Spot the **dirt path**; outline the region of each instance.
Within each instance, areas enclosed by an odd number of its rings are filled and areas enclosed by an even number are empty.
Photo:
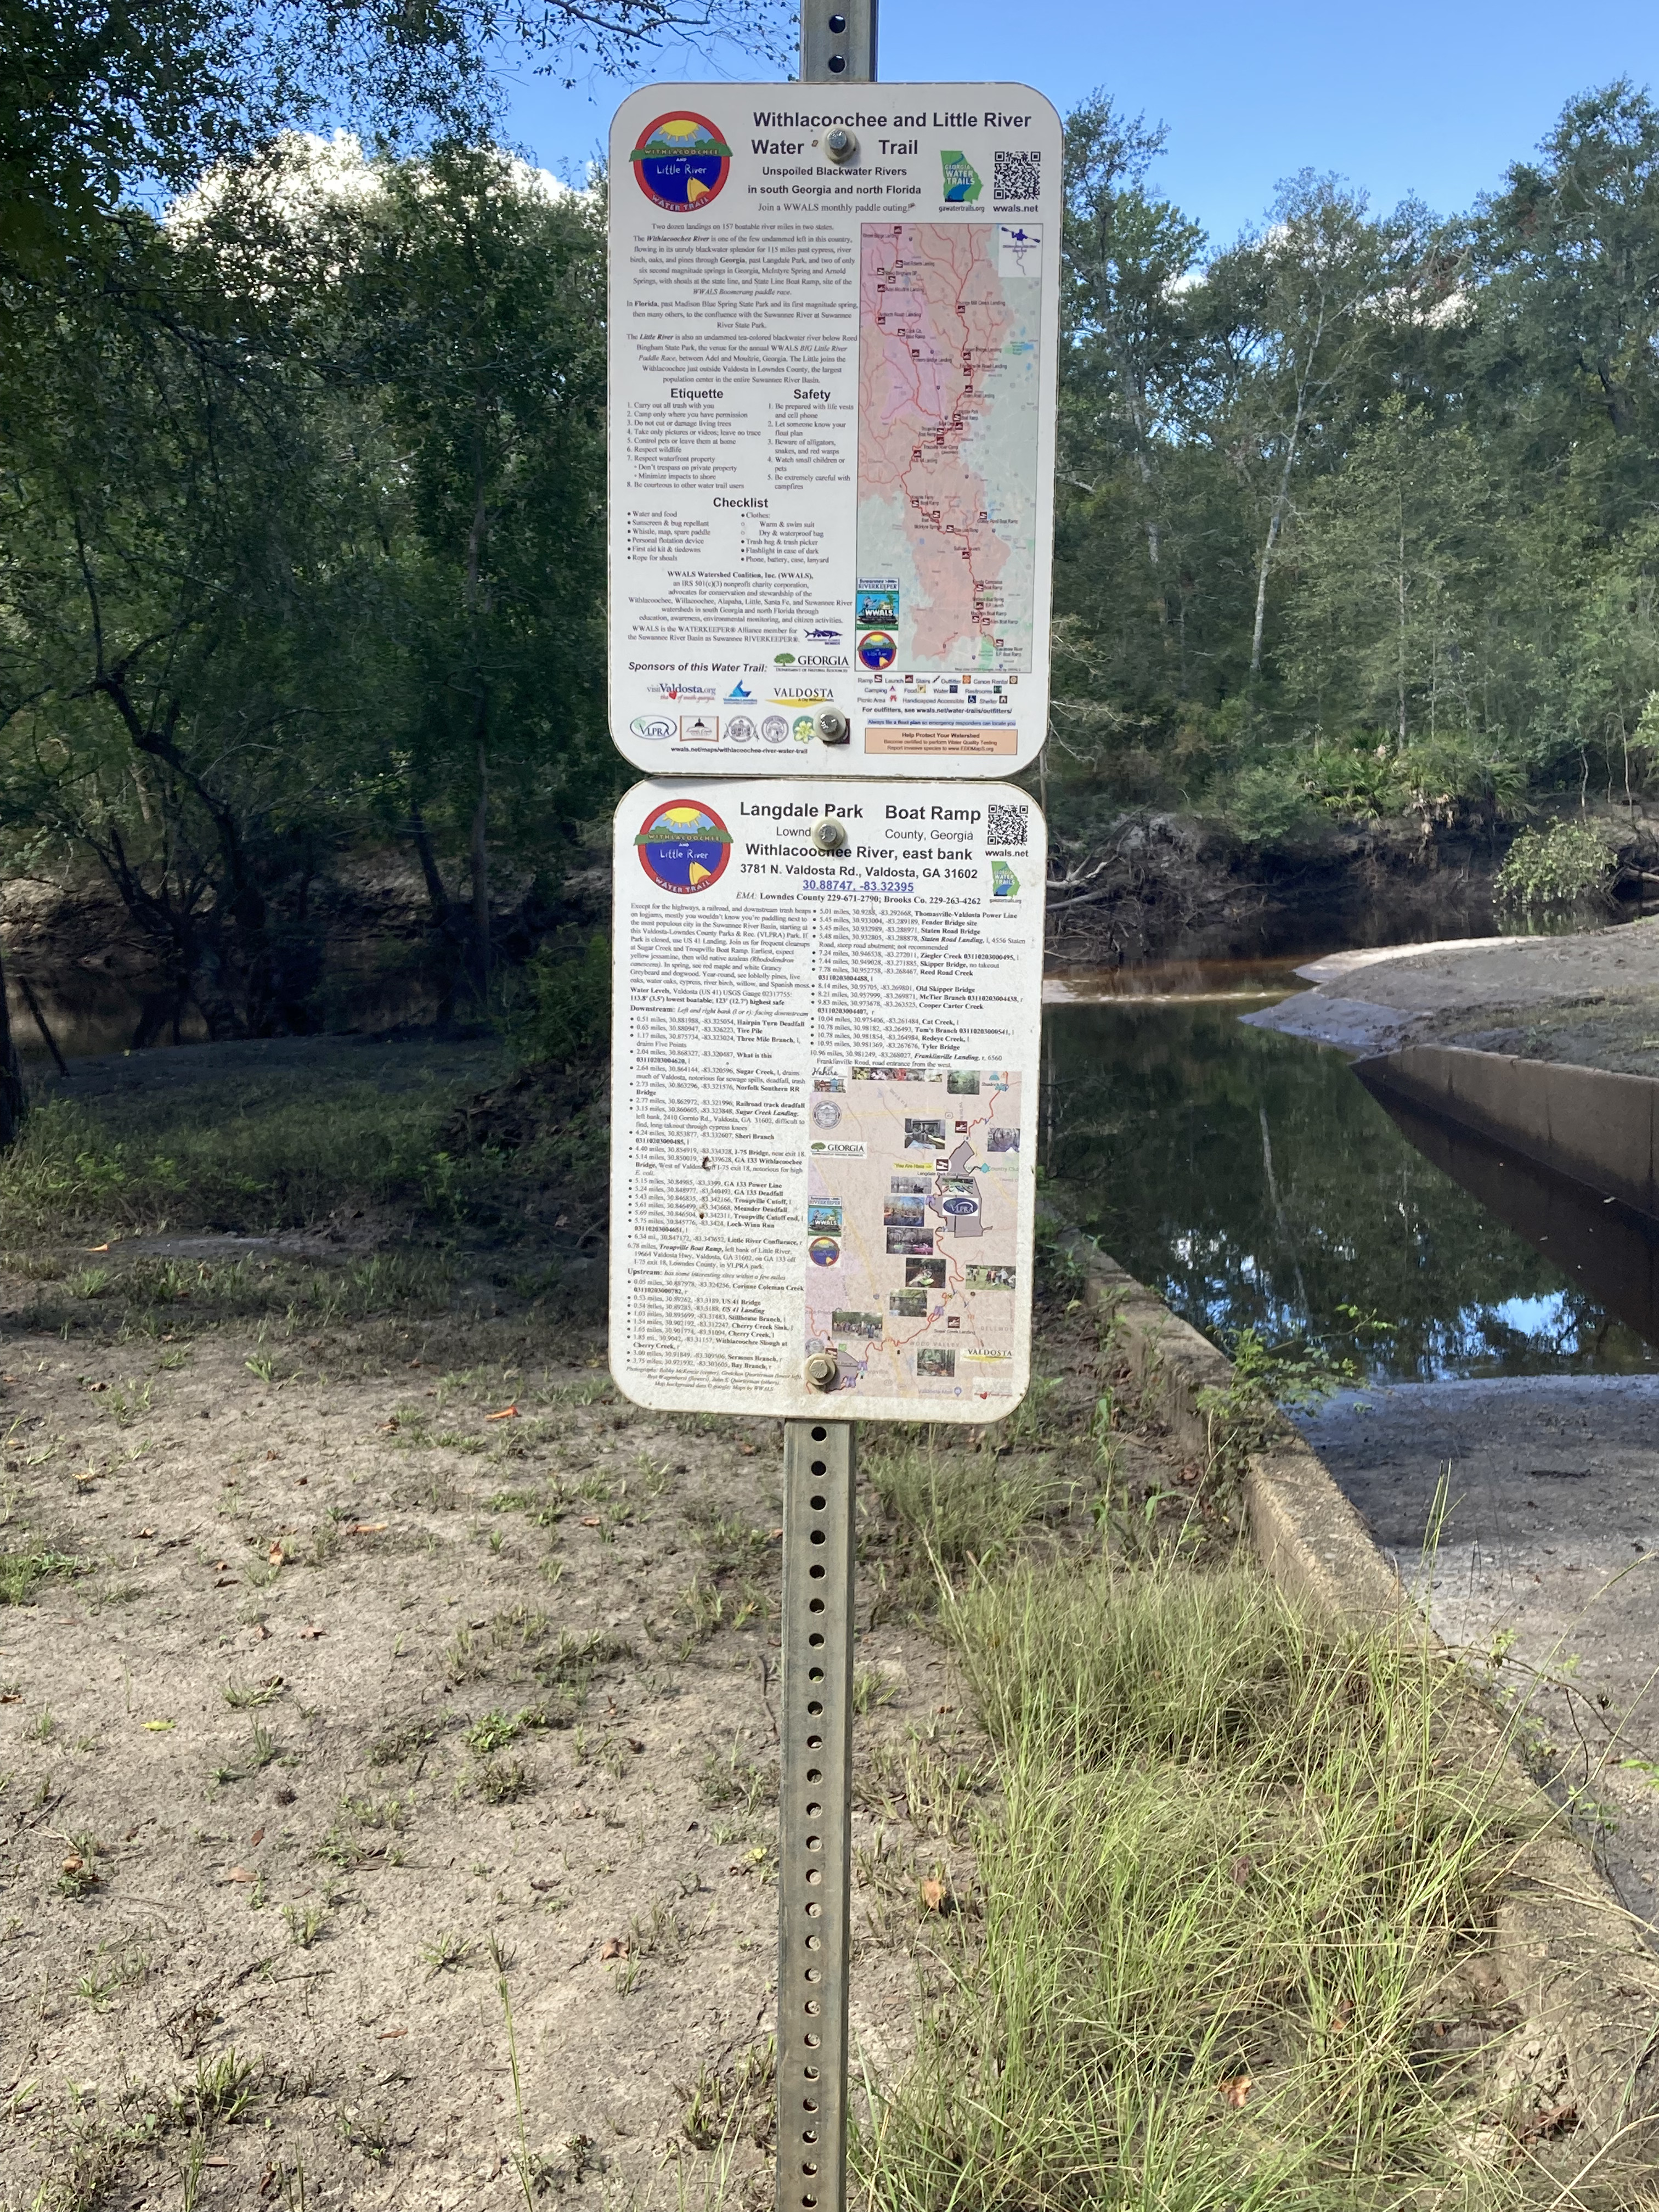
[[[84,1106],[42,1116],[0,1176],[0,2202],[8,2212],[240,2212],[250,2206],[505,2211],[558,2198],[614,2212],[741,2212],[771,2202],[780,1426],[644,1413],[616,1397],[592,1309],[603,1273],[603,1129],[588,1092],[417,1048],[304,1042],[88,1069]],[[1028,1401],[993,1431],[866,1428],[860,1479],[853,2030],[860,2074],[884,2088],[882,2202],[929,2202],[921,2175],[989,2203],[1120,2171],[1115,2099],[1147,2106],[1181,2173],[1224,2150],[1251,2077],[1247,2164],[1322,2168],[1330,2124],[1320,2029],[1339,1987],[1378,1988],[1365,2073],[1415,2085],[1422,2033],[1442,2059],[1504,2028],[1485,1985],[1448,1998],[1444,1944],[1393,1995],[1370,1962],[1405,1954],[1307,1806],[1358,1729],[1382,1778],[1355,1816],[1389,1838],[1441,1835],[1439,1764],[1392,1750],[1394,1696],[1352,1698],[1350,1669],[1293,1623],[1233,1547],[1226,1510],[1166,1440],[1158,1388],[1135,1385],[1104,1320],[1052,1251],[1036,1281],[1036,1377]],[[964,1600],[964,1648],[1000,1739],[980,1735],[939,1628],[940,1570]],[[1099,1711],[1102,1742],[1079,1763],[1041,1733],[1052,1710]],[[1291,1962],[1243,2021],[1230,1990],[1270,1939]],[[1423,1856],[1437,1915],[1474,1944],[1486,1923]],[[1417,2172],[1421,2121],[1376,2150],[1378,2182]],[[1317,1695],[1281,1706],[1286,1644],[1302,1644]],[[1046,1825],[1070,1791],[1099,1792],[1074,1843]],[[1178,1861],[1183,1899],[1221,1880],[1215,1911],[1170,1910],[1164,1883]],[[1261,1825],[1288,1755],[1300,1764],[1273,1833]],[[1456,2068],[1430,2126],[1451,2154]],[[1074,2053],[1114,2051],[1109,2094]],[[1166,2076],[1146,2073],[1146,2037],[1168,2041]],[[1146,1964],[1099,1979],[1118,1942]]]

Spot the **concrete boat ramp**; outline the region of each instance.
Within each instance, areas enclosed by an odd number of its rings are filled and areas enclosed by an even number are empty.
[[[1565,1787],[1594,1795],[1597,1850],[1626,1905],[1646,1922],[1659,1919],[1659,1375],[1498,1378],[1346,1390],[1297,1425],[1443,1640],[1481,1662],[1500,1654],[1495,1680],[1507,1696],[1522,1704]]]
[[[1443,1639],[1474,1655],[1499,1655],[1498,1679],[1528,1710],[1566,1786],[1589,1793],[1600,1854],[1628,1910],[1659,1923],[1659,1372],[1436,1381],[1342,1392],[1300,1427]],[[1340,1049],[1410,1139],[1649,1342],[1659,1346],[1659,920],[1572,936],[1495,939],[1336,954],[1297,970],[1316,988],[1245,1020]]]

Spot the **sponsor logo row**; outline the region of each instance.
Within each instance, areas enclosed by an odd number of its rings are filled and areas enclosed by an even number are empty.
[[[751,714],[740,713],[727,714],[642,714],[634,718],[629,727],[635,737],[647,741],[672,741],[703,744],[720,742],[762,746],[809,743],[816,732],[816,718],[811,713]]]

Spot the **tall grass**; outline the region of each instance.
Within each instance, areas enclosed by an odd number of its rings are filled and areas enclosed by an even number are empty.
[[[346,1203],[372,1203],[420,1189],[444,1171],[434,1144],[441,1106],[429,1097],[392,1096],[364,1083],[309,1101],[289,1087],[243,1098],[169,1099],[172,1114],[166,1129],[146,1129],[130,1109],[106,1115],[73,1100],[52,1097],[34,1107],[17,1145],[0,1159],[0,1238],[88,1229],[209,1227],[258,1232],[308,1224]]]
[[[1450,1669],[1428,1651],[1322,1634],[1250,1570],[1115,1571],[1099,1559],[1020,1568],[946,1599],[946,1625],[996,1753],[1001,1808],[981,1817],[975,1844],[984,1916],[981,1943],[963,1954],[959,1985],[902,2082],[878,2101],[860,2153],[876,2212],[952,2212],[986,2206],[1188,2212],[1459,2202],[1466,2178],[1450,2154],[1460,2079],[1445,2053],[1456,1956],[1482,1944],[1518,1826],[1496,1778],[1461,1765],[1450,1747],[1460,1692]],[[1511,2185],[1482,2167],[1479,2203],[1505,2202]]]
[[[864,1458],[863,1470],[886,1509],[930,1559],[953,1571],[973,1562],[986,1563],[1010,1553],[1034,1522],[1066,1504],[1072,1486],[1047,1474],[1041,1463],[1003,1459],[943,1444],[908,1428],[877,1434]]]

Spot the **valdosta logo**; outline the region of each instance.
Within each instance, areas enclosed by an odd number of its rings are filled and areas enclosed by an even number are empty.
[[[662,114],[647,125],[632,151],[629,161],[641,191],[657,206],[679,213],[707,204],[722,190],[731,170],[731,149],[708,118],[690,112]]]
[[[726,825],[713,810],[693,802],[672,801],[658,805],[645,819],[635,840],[642,866],[652,880],[665,890],[686,895],[707,890],[720,879],[730,860],[731,837]]]

